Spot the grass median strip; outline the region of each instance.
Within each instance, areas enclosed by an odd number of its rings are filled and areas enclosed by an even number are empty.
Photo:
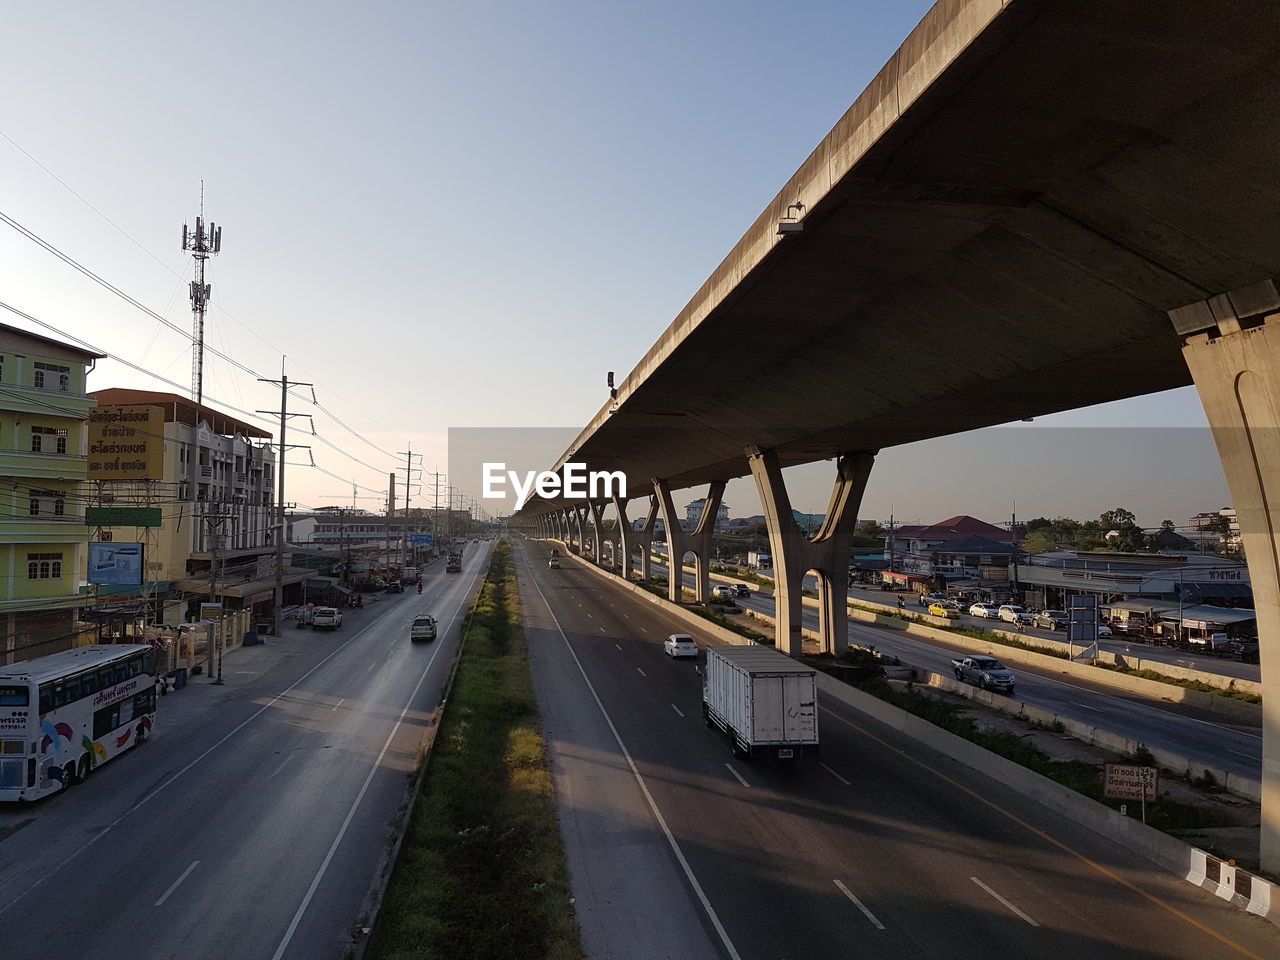
[[[454,685],[403,844],[365,955],[372,960],[467,957],[512,960],[576,960],[583,957],[557,818],[545,744],[542,738],[519,612],[510,544],[503,540],[496,545],[487,579],[471,610]]]

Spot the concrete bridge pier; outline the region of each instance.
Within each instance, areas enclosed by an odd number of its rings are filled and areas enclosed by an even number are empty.
[[[823,524],[810,540],[796,524],[776,453],[753,447],[746,451],[763,507],[770,541],[775,578],[776,648],[794,658],[802,655],[803,578],[810,569],[818,576],[820,650],[839,656],[848,650],[847,594],[850,546],[858,510],[874,460],[874,453],[862,452],[844,454],[837,459],[837,476]]]
[[[603,550],[605,535],[603,524],[603,514],[608,502],[602,499],[586,500],[590,518],[593,553],[593,562],[598,566],[602,566],[604,561]]]
[[[668,546],[668,597],[673,602],[681,602],[683,555],[692,552],[695,558],[695,602],[705,603],[710,599],[709,568],[713,550],[712,537],[719,508],[727,482],[720,481],[710,484],[704,505],[703,513],[695,530],[688,533],[684,532],[674,508],[669,483],[654,478],[653,487],[662,511]]]
[[[656,496],[650,496],[645,522],[639,530],[634,529],[626,514],[624,502],[619,510],[620,520],[625,528],[624,537],[626,538],[624,547],[628,574],[635,569],[632,563],[632,551],[639,550],[639,573],[642,580],[648,581],[651,576],[651,556],[652,544],[659,508]]]
[[[570,508],[573,522],[576,552],[581,555],[587,543],[587,521],[589,513],[589,509],[586,503]]]
[[[1280,675],[1280,296],[1273,282],[1266,281],[1169,312],[1176,331],[1187,337],[1183,353],[1206,412],[1237,515],[1252,586],[1260,652],[1261,678],[1269,684],[1263,698],[1260,860],[1263,872],[1280,873],[1280,688],[1276,682]]]

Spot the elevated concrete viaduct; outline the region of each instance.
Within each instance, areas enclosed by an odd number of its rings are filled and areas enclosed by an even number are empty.
[[[629,498],[753,475],[763,497],[786,610],[807,565],[820,564],[828,591],[838,590],[839,514],[856,508],[875,450],[1195,383],[1205,405],[1241,524],[1259,616],[1262,676],[1269,688],[1280,676],[1280,382],[1280,303],[1271,296],[1280,271],[1276,200],[1280,195],[1280,18],[1273,0],[1075,0],[939,0],[803,164],[557,462],[626,472]],[[840,463],[829,528],[810,544],[789,527],[779,472],[789,465],[831,459]],[[1280,874],[1280,694],[1278,690],[1264,702],[1262,861],[1264,870]],[[564,501],[531,501],[517,521],[568,506]],[[840,650],[838,616],[824,617],[823,645]],[[779,646],[795,652],[790,614],[779,616]],[[799,231],[778,232],[790,210],[801,213]]]

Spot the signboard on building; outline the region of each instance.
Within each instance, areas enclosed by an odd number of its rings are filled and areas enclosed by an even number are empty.
[[[143,580],[143,543],[96,542],[88,543],[88,583],[139,586]]]
[[[1109,798],[1153,802],[1157,799],[1158,781],[1158,770],[1154,767],[1126,764],[1106,763],[1104,774],[1104,795]]]
[[[111,526],[160,527],[162,523],[162,509],[146,507],[94,507],[90,506],[85,508],[85,525],[90,526]]]
[[[164,439],[164,409],[149,405],[105,405],[89,410],[87,474],[88,480],[161,480],[163,473]]]
[[[219,602],[214,603],[204,602],[199,603],[199,618],[201,621],[208,620],[220,620],[223,615],[223,604]]]
[[[429,545],[433,543],[433,534],[410,534],[408,538],[410,543]]]

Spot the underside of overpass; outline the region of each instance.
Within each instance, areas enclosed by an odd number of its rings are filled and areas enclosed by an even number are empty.
[[[1280,675],[1280,393],[1280,304],[1270,281],[1280,275],[1280,13],[1272,0],[1005,0],[942,0],[930,11],[555,465],[625,472],[629,497],[755,475],[776,553],[807,550],[786,527],[785,490],[767,479],[784,466],[827,459],[865,464],[887,447],[1191,384],[1201,390],[1243,528],[1258,610],[1263,678]],[[1280,694],[1264,700],[1263,868],[1280,873]],[[862,482],[838,475],[831,503],[855,517]],[[572,501],[532,500],[517,518],[529,521]],[[787,636],[779,618],[779,647],[798,654],[798,637]],[[799,214],[800,232],[778,233],[789,213]]]

